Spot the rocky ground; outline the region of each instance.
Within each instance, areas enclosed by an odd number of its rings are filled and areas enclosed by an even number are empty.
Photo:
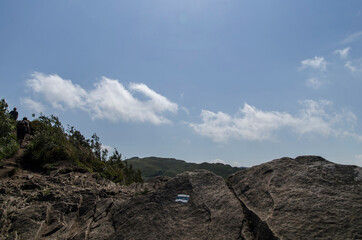
[[[160,177],[141,184],[122,186],[100,178],[95,174],[78,172],[66,167],[57,169],[47,174],[43,174],[23,169],[16,164],[22,154],[6,162],[0,173],[0,239],[226,239],[362,239],[362,167],[337,165],[318,157],[283,158],[241,171],[231,176],[227,182],[222,178],[208,171],[185,172],[173,178]],[[176,194],[189,194],[191,197],[188,203],[175,203]]]
[[[278,159],[237,173],[229,178],[229,183],[247,211],[255,215],[268,225],[269,229],[278,237],[282,239],[362,239],[362,168],[354,166],[340,165],[329,162],[320,157],[312,156],[303,156],[295,159],[287,158]]]

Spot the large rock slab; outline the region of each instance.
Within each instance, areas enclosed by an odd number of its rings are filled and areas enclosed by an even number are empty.
[[[208,171],[202,170],[195,172],[185,172],[168,181],[162,188],[152,193],[132,199],[118,208],[114,215],[114,219],[116,228],[116,233],[112,239],[242,239],[241,233],[244,217],[243,211],[240,203],[226,185],[224,179]],[[186,203],[178,203],[174,200],[178,194],[186,194],[190,195],[190,200]]]
[[[249,230],[241,204],[226,184],[224,179],[208,171],[185,172],[173,178],[158,178],[141,185],[122,186],[99,178],[94,174],[60,171],[52,172],[49,176],[20,170],[14,177],[2,179],[0,183],[0,239],[99,239],[254,239],[253,235]],[[188,203],[178,203],[174,201],[178,194],[190,194],[190,199]]]
[[[312,156],[302,156],[294,159],[290,158],[282,158],[241,171],[231,176],[228,180],[231,187],[246,209],[249,220],[254,219],[251,225],[254,231],[258,231],[257,227],[262,223],[271,230],[275,238],[288,239],[362,239],[362,168],[355,166],[340,165],[332,163],[320,157]]]

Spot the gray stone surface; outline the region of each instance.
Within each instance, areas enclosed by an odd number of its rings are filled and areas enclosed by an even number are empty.
[[[18,169],[14,175],[3,174],[0,178],[0,240],[11,239],[137,239],[315,239],[362,239],[362,171],[360,167],[335,164],[315,156],[305,156],[294,159],[282,158],[241,171],[231,176],[226,184],[224,179],[210,172],[203,170],[179,174],[175,178],[159,177],[142,184],[133,184],[129,186],[122,186],[106,180],[98,178],[96,174],[75,172],[64,169],[58,169],[47,175]],[[190,194],[189,203],[176,203],[175,199],[178,194]]]
[[[279,159],[238,172],[229,178],[229,183],[240,200],[244,203],[246,208],[256,214],[262,221],[266,223],[275,236],[281,239],[362,239],[362,182],[360,177],[361,167],[334,164],[320,157],[310,156],[303,156],[295,159],[287,158]]]
[[[208,171],[186,172],[174,178],[158,178],[144,184],[134,184],[130,186],[123,186],[101,179],[97,179],[93,174],[62,171],[52,172],[49,176],[36,173],[30,173],[24,170],[20,170],[14,177],[1,179],[1,188],[7,194],[0,194],[1,223],[0,228],[0,239],[244,239],[241,232],[243,223],[245,236],[252,236],[245,224],[243,211],[240,203],[226,184],[224,179]],[[192,196],[187,204],[175,202],[176,196],[182,193]]]
[[[152,193],[132,199],[128,202],[122,205],[117,211],[114,216],[116,228],[116,234],[114,239],[132,238],[139,239],[242,239],[240,233],[244,217],[240,203],[226,185],[224,179],[210,172],[201,170],[197,172],[186,172],[168,181],[163,187]],[[190,199],[188,203],[175,203],[175,197],[179,194],[190,194]],[[122,228],[127,230],[121,231]]]

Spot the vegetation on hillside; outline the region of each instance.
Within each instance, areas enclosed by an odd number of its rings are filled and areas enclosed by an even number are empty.
[[[69,127],[65,130],[57,116],[43,116],[43,115],[29,123],[32,129],[34,134],[27,143],[22,162],[23,167],[46,171],[57,168],[65,165],[68,169],[87,172],[96,172],[101,176],[115,182],[128,185],[134,182],[143,182],[140,170],[135,170],[132,165],[122,162],[121,155],[116,148],[112,155],[108,157],[108,151],[103,148],[98,136],[94,134],[91,139],[87,139],[77,130],[73,127]],[[16,122],[10,118],[4,98],[0,103],[0,160],[11,157],[18,151],[19,147],[16,136]]]
[[[185,171],[192,171],[196,169],[205,169],[213,172],[225,178],[237,171],[241,169],[218,163],[203,163],[199,164],[186,162],[181,160],[151,157],[142,159],[138,158],[134,158],[122,161],[122,155],[115,149],[112,155],[108,156],[108,151],[102,147],[99,137],[95,133],[90,139],[86,139],[80,132],[73,127],[64,128],[57,116],[46,116],[42,115],[30,123],[32,129],[34,134],[26,145],[27,146],[24,154],[22,163],[24,167],[47,171],[63,166],[78,171],[96,172],[101,176],[115,182],[128,185],[134,182],[143,182],[142,178],[147,179],[157,176],[168,176],[173,177]],[[10,117],[5,100],[1,100],[0,105],[0,166],[2,159],[11,157],[18,151],[19,147],[16,136],[16,121],[12,120]]]
[[[143,179],[148,179],[157,176],[166,176],[173,177],[182,172],[187,171],[192,171],[198,169],[203,169],[208,170],[224,178],[226,178],[230,175],[242,169],[243,168],[233,167],[229,165],[218,163],[203,163],[199,164],[195,163],[189,163],[182,160],[178,160],[171,158],[159,158],[155,157],[141,158],[134,157],[125,161],[141,170]]]
[[[102,176],[114,182],[122,183],[127,185],[136,182],[143,182],[140,171],[132,169],[134,168],[122,162],[121,155],[116,149],[110,157],[108,157],[108,151],[103,148],[98,136],[94,134],[91,139],[87,139],[77,130],[73,127],[69,127],[65,130],[58,118],[53,115],[49,117],[45,116],[41,116],[37,119],[31,122],[31,126],[34,131],[34,135],[24,154],[24,163],[29,163],[30,166],[42,169],[48,169],[60,164],[68,164],[84,171],[93,172],[97,172]]]
[[[1,166],[3,158],[8,158],[12,156],[18,151],[19,147],[18,142],[17,144],[16,129],[16,121],[10,118],[10,117],[8,109],[8,105],[3,98],[2,100],[1,98],[0,105],[0,164]]]

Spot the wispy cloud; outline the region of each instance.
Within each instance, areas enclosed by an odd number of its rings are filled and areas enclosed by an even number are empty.
[[[348,69],[352,72],[356,72],[357,70],[357,68],[356,67],[352,65],[351,61],[347,61],[345,65],[343,66]]]
[[[129,85],[129,89],[140,93],[149,98],[149,101],[146,102],[146,107],[151,110],[155,112],[159,112],[168,111],[175,113],[177,112],[178,108],[177,104],[171,102],[165,97],[157,93],[144,84],[140,84],[132,83]]]
[[[355,124],[356,118],[353,113],[345,111],[339,114],[327,111],[328,107],[331,107],[332,103],[324,100],[320,101],[306,100],[301,102],[302,108],[298,115],[294,116],[288,113],[275,111],[263,111],[245,103],[243,107],[235,117],[222,112],[215,113],[203,109],[201,113],[202,123],[187,123],[196,133],[209,138],[216,142],[226,142],[231,139],[239,139],[255,141],[272,140],[276,138],[276,131],[286,128],[299,135],[310,134],[315,134],[325,136],[342,136],[349,131],[344,129],[345,125],[351,125]]]
[[[44,100],[54,108],[65,110],[70,109],[80,109],[89,113],[93,119],[106,119],[112,121],[117,121],[121,120],[140,122],[149,122],[156,124],[170,123],[170,120],[166,118],[163,114],[167,112],[176,113],[178,110],[178,105],[170,101],[165,97],[157,93],[144,84],[131,83],[127,90],[118,80],[114,80],[104,77],[97,83],[91,91],[87,91],[70,80],[66,80],[55,74],[49,75],[42,73],[33,73],[31,79],[27,80],[27,85],[35,93],[44,98]],[[142,100],[135,96],[136,93],[141,94]]]
[[[193,128],[198,134],[211,138],[214,142],[225,142],[231,139],[261,140],[272,139],[273,137],[272,132],[282,126],[286,121],[290,121],[291,117],[289,114],[276,112],[263,112],[256,109],[255,107],[245,104],[243,109],[239,111],[245,116],[241,117],[234,117],[222,112],[216,113],[202,109],[201,116],[203,123],[198,124],[194,123],[190,123],[189,126]]]
[[[210,162],[215,163],[217,163],[226,164],[224,160],[220,159],[214,159],[214,160]]]
[[[337,54],[343,59],[345,59],[348,55],[351,48],[352,47],[347,47],[347,48],[335,50],[335,51],[332,53]]]
[[[301,70],[306,68],[310,68],[319,70],[324,71],[326,70],[327,63],[323,57],[319,57],[315,56],[314,58],[310,59],[306,59],[302,61],[301,62]]]
[[[323,82],[317,78],[311,78],[307,80],[306,81],[306,86],[313,89],[319,89],[323,84]]]
[[[349,137],[350,137],[360,142],[362,141],[362,135],[361,135],[351,132],[345,131],[347,132],[343,132],[342,136]]]
[[[358,41],[362,39],[362,31],[357,31],[359,32],[356,32],[347,36],[347,37],[340,42],[343,44],[351,43],[357,41]]]
[[[35,93],[43,95],[46,101],[51,104],[53,108],[62,109],[66,107],[73,109],[76,108],[81,108],[85,106],[85,99],[87,95],[86,91],[76,84],[73,84],[71,80],[63,79],[57,75],[49,75],[37,72],[31,74],[32,78],[26,81],[28,87]]]
[[[232,164],[232,166],[239,167],[243,167],[243,165],[239,162],[234,161]]]
[[[20,102],[23,107],[30,110],[31,111],[33,111],[37,113],[41,113],[45,111],[45,106],[41,103],[25,97],[20,99]]]

